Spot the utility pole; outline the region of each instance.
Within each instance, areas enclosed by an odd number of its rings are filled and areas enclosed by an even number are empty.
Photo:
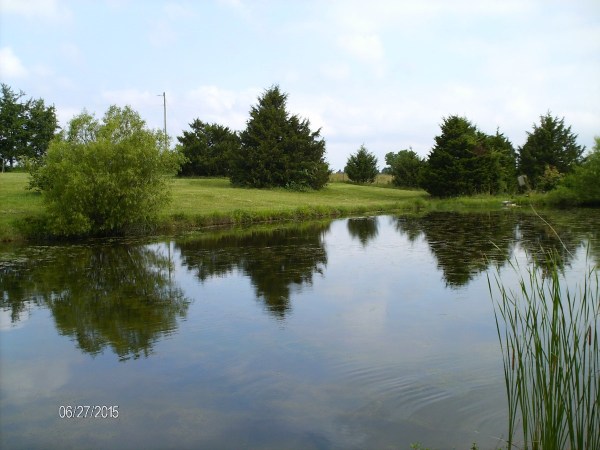
[[[164,126],[163,130],[164,134],[164,146],[166,150],[167,148],[167,132],[166,113],[166,94],[164,91],[162,94],[158,94],[158,97],[162,95],[163,99],[163,110]]]

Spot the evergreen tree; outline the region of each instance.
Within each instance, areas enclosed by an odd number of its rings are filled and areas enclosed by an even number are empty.
[[[422,174],[421,184],[431,195],[444,197],[470,194],[472,190],[469,164],[475,155],[473,151],[478,142],[477,128],[465,118],[453,116],[444,119],[441,126],[442,134],[435,137],[435,144],[430,153]]]
[[[228,176],[231,156],[240,146],[238,135],[227,127],[216,124],[209,124],[196,119],[190,125],[191,131],[184,131],[182,136],[177,137],[180,150],[187,160],[180,168],[179,175],[190,176]]]
[[[377,158],[364,147],[362,144],[355,154],[352,154],[348,159],[344,170],[350,180],[359,183],[373,183],[378,173],[377,164]]]
[[[561,174],[570,173],[581,161],[585,147],[576,144],[577,135],[571,132],[571,127],[565,127],[564,118],[552,117],[549,111],[545,116],[540,116],[540,125],[533,124],[533,132],[529,133],[525,144],[519,148],[518,167],[520,173],[527,175],[531,183],[535,186],[548,168],[554,168]]]
[[[474,150],[476,157],[474,161],[473,174],[473,188],[474,192],[481,192],[495,194],[502,192],[513,192],[517,189],[516,182],[516,153],[510,141],[502,134],[497,130],[495,135],[487,135],[478,131],[478,144]]]
[[[252,107],[246,129],[241,134],[241,147],[232,154],[230,179],[232,184],[259,188],[284,187],[295,189],[320,189],[327,183],[330,171],[324,158],[325,150],[325,142],[320,136],[320,130],[311,131],[310,122],[295,115],[290,115],[286,109],[287,95],[281,92],[278,86],[273,86],[259,97],[257,105]]]
[[[455,116],[451,116],[445,119],[441,127],[442,133],[435,138],[435,144],[421,173],[421,184],[431,195],[445,197],[463,195],[470,195],[482,192],[493,194],[514,189],[514,180],[515,154],[511,143],[501,134],[497,131],[493,137],[481,132],[465,118]]]

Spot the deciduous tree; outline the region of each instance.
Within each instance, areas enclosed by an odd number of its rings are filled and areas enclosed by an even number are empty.
[[[39,165],[32,166],[33,187],[41,190],[48,214],[50,231],[57,235],[109,235],[147,228],[156,218],[160,207],[168,202],[169,196],[165,174],[176,173],[181,159],[179,153],[163,150],[164,135],[159,131],[148,129],[138,113],[129,107],[122,108],[111,106],[100,122],[85,111],[71,120],[67,128],[53,140],[47,153]]]
[[[407,150],[402,150],[396,153],[387,153],[385,159],[389,167],[389,172],[392,176],[392,182],[394,185],[402,187],[415,188],[419,186],[420,176],[420,172],[425,162],[411,149]]]
[[[21,101],[25,94],[21,90],[17,94],[6,84],[2,84],[0,102],[0,156],[3,172],[7,163],[11,168],[20,157],[40,157],[46,152],[50,142],[53,137],[58,126],[54,106],[47,107],[42,99],[30,99],[26,101]]]

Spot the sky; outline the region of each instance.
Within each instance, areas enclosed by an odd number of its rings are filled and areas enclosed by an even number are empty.
[[[589,151],[600,134],[600,0],[345,0],[341,1],[309,0],[0,0],[0,80],[14,90],[55,105],[61,127],[84,109],[100,118],[111,104],[133,106],[152,129],[163,127],[163,91],[166,97],[168,134],[176,140],[194,119],[244,130],[250,109],[265,90],[276,84],[288,95],[288,111],[309,120],[326,141],[326,157],[333,170],[343,169],[347,158],[363,144],[378,157],[380,169],[384,167],[384,154],[410,148],[425,158],[429,154],[444,117],[455,115],[466,117],[482,131],[492,135],[499,129],[517,148],[525,143],[528,133],[546,112],[563,119]]]

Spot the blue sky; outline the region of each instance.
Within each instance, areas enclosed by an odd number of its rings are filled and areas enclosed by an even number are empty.
[[[600,133],[600,3],[596,0],[478,0],[365,1],[255,0],[160,1],[156,0],[0,0],[0,81],[56,106],[61,125],[85,108],[100,118],[110,104],[133,106],[152,128],[162,128],[162,91],[166,92],[168,133],[175,138],[196,118],[225,125],[237,130],[244,129],[250,108],[265,89],[276,83],[288,94],[289,111],[309,119],[327,141],[327,159],[335,170],[343,168],[348,156],[362,144],[378,156],[381,169],[387,152],[410,148],[425,157],[431,148],[443,117],[454,114],[467,117],[484,132],[494,133],[498,127],[517,147],[525,142],[526,134],[546,111],[563,118],[589,150]]]

